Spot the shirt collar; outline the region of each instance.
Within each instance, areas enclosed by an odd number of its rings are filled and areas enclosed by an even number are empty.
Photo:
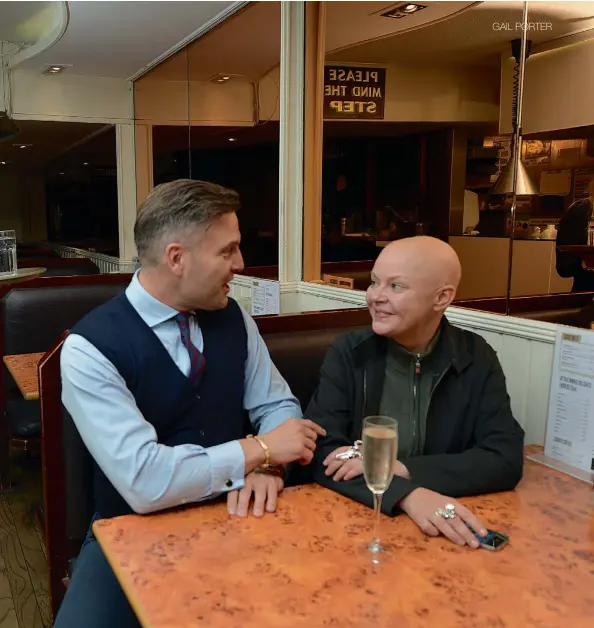
[[[173,318],[179,312],[155,298],[142,286],[138,278],[140,270],[137,270],[126,290],[126,297],[147,325],[152,328],[164,322]]]

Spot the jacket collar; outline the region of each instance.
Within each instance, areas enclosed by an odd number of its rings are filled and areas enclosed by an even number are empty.
[[[439,341],[434,350],[436,355],[436,365],[440,371],[452,366],[459,373],[465,370],[472,361],[472,357],[460,341],[459,332],[443,317],[441,324],[441,332]],[[388,344],[388,338],[376,335],[370,327],[354,348],[355,362],[360,365],[379,359],[385,359]]]

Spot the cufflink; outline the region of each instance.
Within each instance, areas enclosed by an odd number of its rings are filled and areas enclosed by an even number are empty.
[[[233,481],[231,479],[227,479],[225,483],[226,487],[231,488],[233,485]]]

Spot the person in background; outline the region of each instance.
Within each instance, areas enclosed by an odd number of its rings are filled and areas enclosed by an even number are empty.
[[[503,372],[495,352],[480,335],[451,326],[443,315],[454,299],[461,272],[459,260],[450,245],[431,237],[421,236],[396,241],[383,249],[373,269],[366,300],[372,317],[372,328],[343,334],[332,343],[321,369],[319,386],[304,414],[327,430],[327,436],[319,440],[314,460],[314,479],[322,485],[371,507],[373,498],[363,479],[363,463],[352,443],[361,438],[363,417],[382,414],[397,419],[399,436],[398,460],[394,464],[395,476],[383,499],[383,512],[392,517],[403,511],[429,536],[444,535],[456,543],[478,548],[478,542],[465,523],[484,536],[485,524],[454,498],[513,489],[523,477],[523,431],[513,416]]]
[[[252,497],[254,515],[275,511],[277,496],[283,487],[283,465],[296,461],[306,464],[312,459],[317,437],[325,432],[311,421],[303,420],[299,404],[274,366],[253,319],[228,297],[232,276],[243,269],[237,214],[239,202],[236,192],[201,181],[179,180],[156,187],[141,204],[133,232],[141,266],[124,293],[89,313],[72,330],[61,351],[62,399],[94,461],[95,520],[133,513],[145,514],[226,494],[229,514],[246,517]],[[56,628],[123,628],[140,625],[92,532],[88,533],[55,624]]]
[[[568,209],[558,225],[556,242],[557,246],[562,245],[588,245],[588,230],[589,222],[592,218],[592,199],[594,192],[594,180],[589,183],[587,198],[575,201]],[[559,276],[566,278],[574,278],[572,292],[594,291],[594,273],[583,261],[579,256],[573,253],[560,251],[557,247],[556,254],[556,269]]]

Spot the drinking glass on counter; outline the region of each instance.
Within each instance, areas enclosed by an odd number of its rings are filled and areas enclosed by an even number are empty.
[[[398,444],[398,426],[396,420],[386,416],[369,416],[364,419],[362,436],[363,446],[363,464],[365,481],[374,498],[374,516],[375,520],[373,538],[366,548],[370,553],[374,564],[382,563],[382,555],[386,550],[381,541],[379,532],[382,498],[394,477],[394,464],[397,458]]]
[[[17,262],[16,239],[16,234],[14,230],[0,230],[0,276],[13,276],[17,274]]]

